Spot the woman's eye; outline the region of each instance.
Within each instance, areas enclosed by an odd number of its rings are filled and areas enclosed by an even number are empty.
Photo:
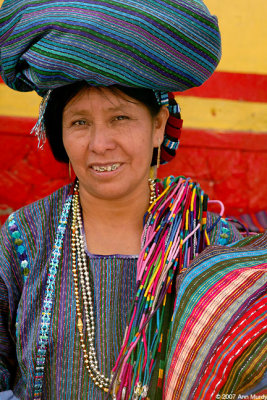
[[[87,124],[86,123],[86,121],[84,120],[76,120],[78,121],[74,121],[73,124],[73,125],[78,126]]]
[[[128,119],[130,118],[124,115],[119,115],[115,117],[116,118],[114,119],[119,121]]]

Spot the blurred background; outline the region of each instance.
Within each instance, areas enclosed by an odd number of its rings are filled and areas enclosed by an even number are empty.
[[[223,56],[218,68],[210,80],[200,87],[177,95],[182,111],[182,117],[184,121],[180,146],[176,159],[167,165],[160,168],[159,177],[170,175],[186,175],[199,182],[210,198],[223,201],[226,215],[238,217],[255,231],[267,228],[267,49],[266,41],[267,35],[267,0],[206,0],[207,5],[213,14],[218,16],[222,37]],[[41,98],[35,93],[20,93],[7,88],[0,78],[0,142],[1,146],[0,169],[0,223],[3,223],[11,212],[52,192],[63,185],[69,183],[68,168],[54,160],[47,143],[43,150],[37,149],[37,139],[29,134],[36,121]]]

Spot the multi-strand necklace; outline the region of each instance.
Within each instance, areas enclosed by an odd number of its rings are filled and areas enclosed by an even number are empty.
[[[38,342],[34,394],[34,398],[41,400],[45,368],[46,352],[48,347],[52,310],[54,301],[56,282],[70,210],[72,209],[72,254],[73,274],[76,302],[77,324],[81,339],[81,345],[84,355],[84,363],[93,381],[106,392],[107,400],[111,391],[114,400],[133,400],[148,399],[148,393],[152,395],[154,400],[162,400],[163,382],[169,339],[168,332],[172,332],[172,316],[176,276],[187,268],[193,258],[204,249],[209,242],[206,226],[206,219],[208,198],[196,183],[182,177],[168,177],[162,182],[157,182],[157,199],[155,193],[155,183],[150,181],[151,194],[150,199],[151,205],[144,218],[144,227],[141,243],[141,250],[137,264],[137,278],[135,295],[120,352],[117,358],[110,378],[106,378],[99,370],[94,346],[95,336],[95,327],[92,290],[84,247],[83,227],[79,199],[79,187],[77,183],[72,194],[68,196],[64,204],[60,218],[50,262],[48,280],[42,310],[42,317]],[[82,290],[83,307],[80,306],[80,286]],[[157,385],[151,385],[152,374],[154,381]],[[85,342],[85,333],[89,339]]]
[[[206,227],[207,197],[196,183],[182,177],[175,178],[170,177],[163,182],[161,194],[156,198],[154,182],[150,182],[151,193],[150,198],[150,207],[144,218],[144,229],[142,237],[141,251],[137,263],[137,280],[135,297],[120,353],[116,361],[110,378],[105,377],[99,369],[95,347],[95,328],[93,298],[93,292],[89,276],[89,269],[84,248],[84,241],[78,181],[75,186],[72,205],[72,257],[77,316],[77,320],[84,357],[84,363],[93,382],[107,393],[107,399],[111,391],[114,400],[147,399],[150,384],[153,372],[158,374],[158,383],[153,399],[162,399],[162,385],[164,373],[163,368],[168,340],[167,331],[171,331],[171,318],[170,314],[173,307],[175,276],[186,269],[191,261],[208,243]],[[80,305],[79,287],[81,287],[83,309]],[[156,359],[162,360],[161,368],[156,363]],[[166,332],[164,326],[169,327]],[[85,334],[88,339],[85,343]]]
[[[72,237],[71,241],[72,249],[72,266],[76,304],[77,322],[80,337],[81,345],[83,352],[85,365],[90,377],[96,385],[105,391],[108,392],[112,379],[107,377],[102,374],[98,367],[98,362],[94,344],[95,342],[95,324],[94,317],[93,292],[89,276],[89,270],[84,245],[83,225],[82,220],[81,209],[79,199],[79,183],[77,180],[74,189],[72,204]],[[155,181],[149,178],[150,194],[150,205],[156,200]],[[79,292],[80,294],[79,283],[80,281],[83,304],[83,313],[80,305]],[[88,350],[85,340],[83,319],[85,323],[85,329],[88,340]]]

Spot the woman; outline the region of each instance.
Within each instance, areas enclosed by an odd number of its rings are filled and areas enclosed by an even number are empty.
[[[266,240],[260,237],[228,248],[221,246],[202,251],[211,241],[216,244],[227,244],[239,238],[238,233],[226,221],[207,213],[207,197],[191,179],[169,177],[162,182],[151,180],[151,166],[168,160],[175,155],[181,124],[179,108],[171,94],[161,93],[172,80],[166,77],[173,66],[165,64],[159,72],[155,48],[151,47],[150,59],[157,67],[147,75],[149,59],[145,46],[142,54],[135,35],[142,35],[151,17],[150,32],[159,30],[159,11],[162,19],[162,36],[165,37],[170,16],[182,19],[181,31],[188,34],[191,18],[203,33],[194,49],[197,55],[200,44],[207,43],[206,63],[211,68],[211,49],[215,42],[216,22],[201,2],[154,3],[125,1],[115,2],[67,2],[67,6],[51,1],[40,14],[40,4],[33,1],[17,2],[14,13],[13,2],[4,2],[3,21],[2,71],[6,82],[18,90],[34,89],[45,96],[36,130],[40,138],[45,132],[56,159],[71,164],[77,177],[74,183],[11,215],[2,231],[1,248],[1,390],[13,389],[14,394],[20,399],[129,399],[214,398],[222,393],[244,393],[252,384],[256,386],[262,377],[263,351],[263,279],[266,260]],[[140,56],[138,69],[122,76],[119,71],[126,66],[118,60],[115,69],[112,57],[112,45],[122,31],[118,22],[119,16],[124,16],[125,28],[133,27],[129,37],[135,46],[132,51],[133,71]],[[187,36],[189,45],[185,57],[169,44],[178,30],[172,27],[164,53],[180,60],[180,79],[175,71],[176,86],[190,85],[199,78],[196,61],[187,61],[192,49],[192,38]],[[82,58],[77,57],[78,51],[95,50],[88,57],[96,58],[99,30],[109,45],[98,64],[81,66]],[[84,40],[81,21],[74,19],[81,14],[89,37],[92,21],[96,22],[93,40]],[[34,22],[47,18],[51,25],[42,36]],[[120,45],[122,61],[129,52],[124,35]],[[58,37],[51,55],[45,51],[54,37]],[[223,347],[234,338],[235,352]],[[104,33],[108,17],[114,29]],[[17,56],[6,58],[13,47],[17,49]],[[138,22],[129,22],[125,9],[134,21],[139,9]],[[65,46],[74,37],[75,50]],[[181,49],[186,44],[185,35],[178,41]],[[66,28],[68,17],[75,33]],[[211,73],[202,66],[199,75]],[[248,360],[253,360],[253,368],[247,368]],[[157,46],[155,35],[148,39]],[[221,368],[221,364],[229,363],[230,369]],[[80,66],[70,72],[70,64]],[[244,244],[250,244],[251,248],[244,251]],[[214,365],[217,373],[208,370]],[[108,60],[103,67],[103,56]],[[45,64],[50,59],[50,70]],[[26,36],[16,34],[22,30]],[[217,59],[219,45],[217,33]]]

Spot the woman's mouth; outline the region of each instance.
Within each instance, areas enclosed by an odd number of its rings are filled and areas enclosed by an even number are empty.
[[[122,164],[118,163],[112,163],[114,164],[104,165],[92,165],[91,167],[94,171],[101,172],[109,172],[117,170],[120,166]]]

